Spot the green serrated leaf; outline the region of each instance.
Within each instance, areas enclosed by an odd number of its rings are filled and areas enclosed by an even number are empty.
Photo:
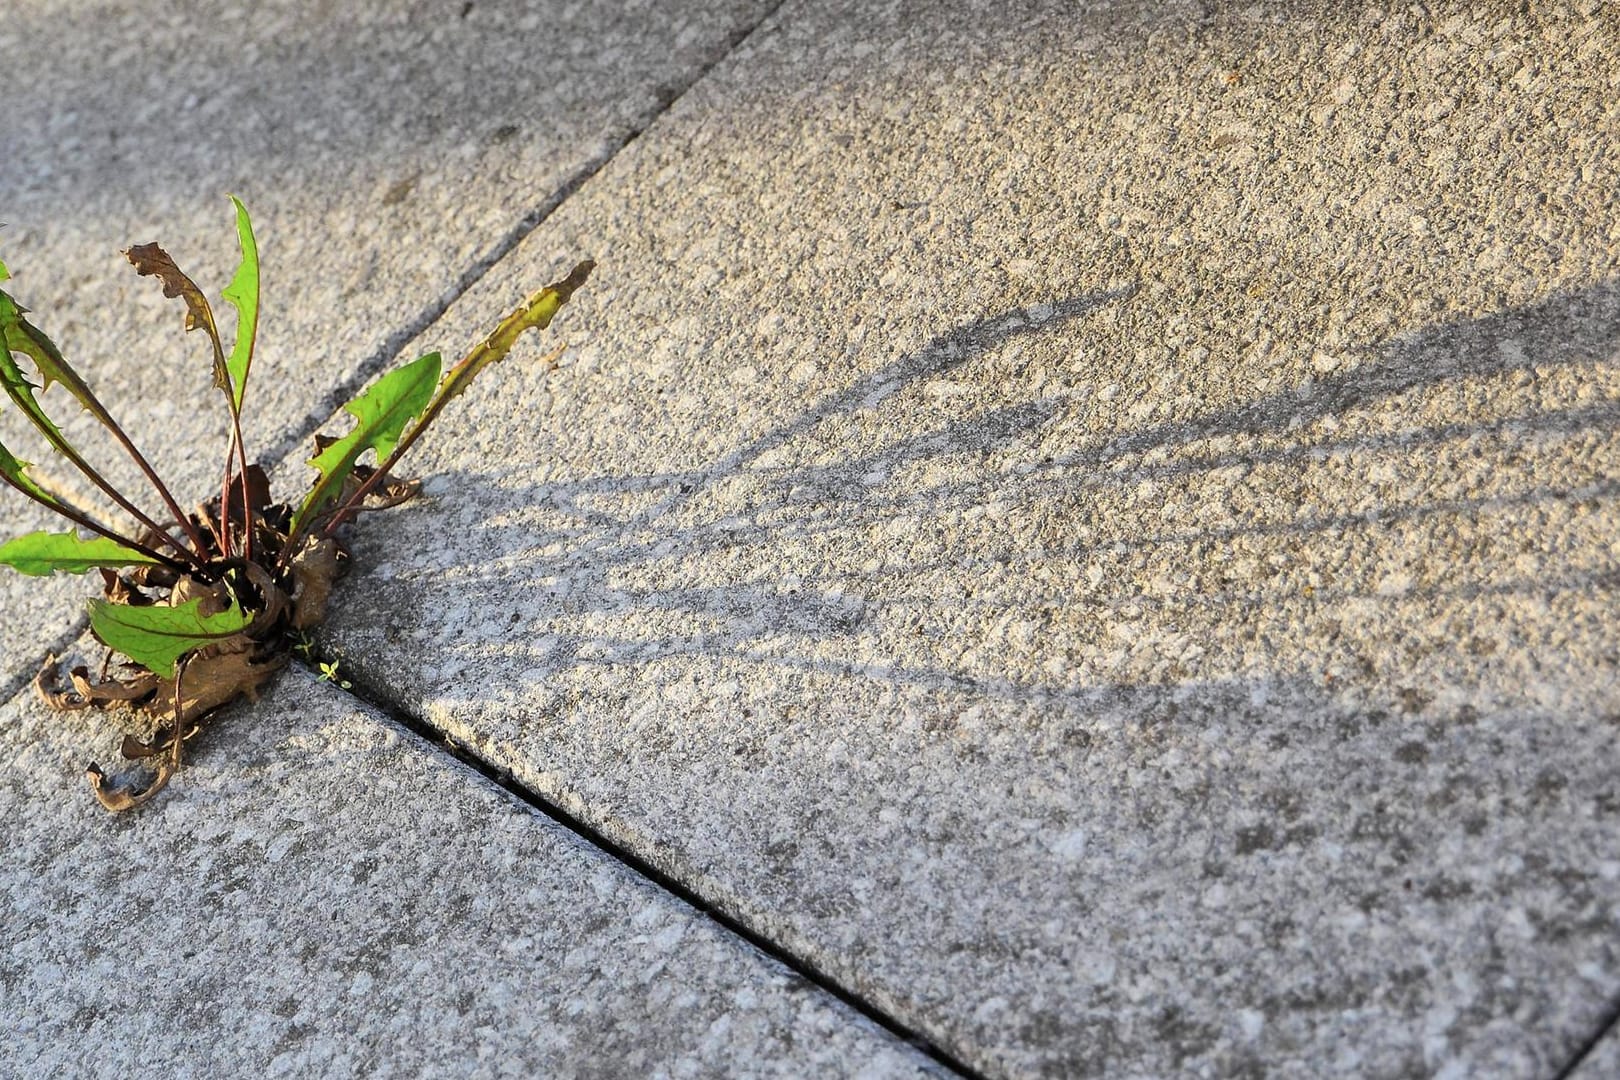
[[[41,334],[38,342],[29,331],[34,330],[22,316],[21,309],[8,294],[0,292],[0,333],[7,347],[0,351],[0,388],[28,418],[54,445],[63,438],[57,425],[46,415],[36,396],[37,387],[28,380],[12,355],[15,351],[34,358],[50,341]]]
[[[80,574],[96,568],[112,568],[145,565],[158,565],[158,560],[107,537],[82,538],[73,532],[54,533],[35,531],[0,546],[0,564],[8,565],[28,576],[47,576],[54,572]]]
[[[260,278],[258,251],[249,216],[244,206],[235,195],[230,197],[236,212],[238,237],[243,257],[230,283],[222,293],[223,298],[237,309],[237,327],[232,349],[225,363],[230,385],[233,407],[240,412],[253,356],[259,314]]]
[[[25,471],[32,464],[16,458],[4,445],[0,443],[0,476],[19,490],[49,505],[57,505],[57,499],[41,487],[26,475]]]
[[[11,274],[3,261],[0,261],[0,281],[10,280]]]
[[[357,419],[354,430],[328,445],[310,461],[320,474],[291,523],[291,535],[298,535],[312,518],[337,498],[359,458],[368,450],[375,450],[379,461],[391,453],[407,424],[423,411],[434,394],[441,366],[441,357],[435,351],[386,375],[344,408]]]
[[[62,356],[50,338],[23,317],[23,309],[7,294],[0,290],[0,335],[6,348],[0,350],[0,388],[44,437],[50,446],[76,467],[95,479],[93,470],[39,403],[37,395],[54,382],[62,385],[105,426],[113,430],[115,426],[88,386]],[[13,356],[14,351],[30,358],[39,372],[42,384],[37,387],[29,381]],[[38,494],[37,488],[28,487],[29,493]]]
[[[24,317],[25,310],[6,293],[0,291],[0,331],[4,336],[7,353],[16,352],[28,356],[38,369],[41,379],[40,391],[46,390],[54,383],[61,385],[85,407],[99,418],[104,417],[104,412],[85,382],[64,358],[52,340]]]
[[[9,351],[0,352],[0,387],[18,408],[53,442],[62,437],[59,429],[44,411],[36,396],[37,387],[29,381]]]
[[[252,616],[233,599],[229,607],[213,615],[200,615],[202,597],[174,607],[158,605],[137,607],[100,600],[90,600],[90,623],[95,636],[104,644],[166,679],[173,679],[176,662],[184,655],[238,633],[251,624]]]

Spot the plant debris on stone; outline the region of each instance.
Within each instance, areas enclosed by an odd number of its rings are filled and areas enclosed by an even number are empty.
[[[544,328],[589,276],[594,263],[581,261],[566,278],[533,294],[446,373],[432,352],[383,376],[344,407],[355,422],[348,435],[316,439],[313,485],[297,503],[273,501],[264,469],[248,461],[240,424],[259,320],[259,255],[247,209],[232,195],[242,259],[222,297],[235,311],[235,334],[227,352],[207,296],[158,244],[135,245],[125,253],[138,274],[157,278],[165,295],[185,303],[185,330],[203,330],[211,353],[213,386],[223,393],[231,422],[219,493],[187,512],[86,382],[8,292],[0,289],[0,388],[54,452],[84,476],[130,522],[113,524],[74,505],[29,473],[31,466],[0,443],[0,480],[73,524],[66,532],[37,531],[0,545],[0,563],[28,575],[100,572],[103,597],[89,602],[91,633],[110,650],[96,673],[83,664],[66,671],[51,657],[34,682],[41,697],[55,709],[125,709],[137,728],[122,741],[124,758],[148,761],[155,773],[141,789],[111,784],[96,764],[87,769],[90,786],[103,805],[116,812],[138,806],[163,788],[181,765],[183,747],[209,713],[241,696],[254,698],[323,617],[348,559],[340,529],[359,512],[397,505],[418,489],[393,475],[398,460],[478,373],[504,358],[524,331]],[[149,482],[164,507],[150,514],[91,465],[38,401],[53,384],[59,385],[109,433]],[[323,677],[338,681],[336,662],[322,666]],[[19,359],[32,365],[37,380],[32,382]],[[0,262],[0,283],[11,276]],[[544,358],[553,366],[561,348]]]

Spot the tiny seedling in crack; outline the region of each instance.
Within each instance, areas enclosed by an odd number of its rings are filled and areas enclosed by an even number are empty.
[[[331,661],[317,661],[319,672],[318,681],[330,682],[346,690],[352,689],[353,684],[342,677],[339,669],[340,661],[333,660]]]
[[[417,485],[394,478],[397,461],[481,371],[505,357],[524,330],[545,328],[594,268],[582,261],[566,278],[531,295],[458,363],[442,373],[439,353],[430,353],[383,376],[343,408],[353,417],[353,429],[339,438],[316,438],[313,485],[297,502],[273,502],[264,468],[248,461],[241,424],[259,319],[260,286],[258,253],[248,213],[233,195],[242,260],[221,297],[235,310],[235,333],[228,351],[208,298],[157,244],[136,245],[125,253],[138,274],[157,278],[165,296],[184,302],[186,331],[203,330],[211,353],[213,386],[223,394],[230,421],[219,492],[188,513],[80,374],[10,294],[0,289],[0,388],[60,459],[82,474],[127,522],[80,509],[0,443],[0,481],[71,522],[69,531],[31,533],[0,545],[0,562],[28,575],[100,572],[104,597],[90,601],[90,631],[109,651],[97,674],[80,665],[64,673],[52,657],[34,682],[44,700],[57,709],[127,709],[137,728],[123,739],[123,757],[148,760],[155,773],[140,790],[108,783],[97,765],[88,767],[90,785],[103,805],[116,812],[142,804],[163,788],[181,765],[183,746],[208,714],[239,697],[254,697],[294,650],[312,659],[308,631],[323,622],[335,583],[349,560],[341,529],[360,512],[396,505],[414,495]],[[54,384],[62,387],[129,455],[162,505],[150,512],[93,466],[47,413],[39,398]],[[335,662],[320,663],[320,678],[348,687]],[[11,276],[0,263],[0,283]]]

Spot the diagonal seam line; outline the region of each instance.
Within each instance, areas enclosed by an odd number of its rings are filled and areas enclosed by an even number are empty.
[[[923,1033],[847,987],[806,957],[796,954],[613,838],[516,780],[511,771],[496,764],[428,722],[396,704],[365,681],[348,678],[334,687],[351,695],[436,750],[451,757],[551,821],[748,944],[940,1066],[965,1080],[989,1080],[986,1076]],[[328,658],[316,650],[302,662],[313,675]]]
[[[365,688],[351,688],[347,691],[432,747],[444,752],[633,872],[696,911],[942,1067],[968,1080],[987,1080],[980,1073],[928,1038],[836,981],[808,959],[797,956],[626,847],[518,783],[510,773],[455,742],[439,730]],[[786,0],[777,0],[750,25],[735,31],[714,58],[700,65],[685,82],[661,95],[659,106],[622,139],[587,161],[459,275],[451,287],[416,313],[356,368],[354,375],[326,393],[291,432],[268,448],[262,459],[282,463],[370,379],[439,318],[582,187],[636,141],[695,86],[774,16]],[[52,653],[63,651],[84,632],[82,617],[52,645]],[[7,697],[21,691],[30,678],[21,674],[0,687]]]
[[[378,711],[434,749],[445,753],[601,852],[734,935],[942,1067],[968,1080],[985,1080],[985,1076],[925,1036],[833,979],[810,960],[797,956],[623,845],[517,782],[509,770],[504,770],[369,688],[351,683],[347,692]],[[441,316],[571,197],[649,129],[683,97],[771,19],[787,0],[776,0],[750,25],[737,30],[711,60],[699,66],[688,80],[662,96],[657,109],[616,144],[587,161],[462,273],[448,290],[405,323],[357,368],[355,375],[324,396],[292,433],[272,446],[264,458],[280,462],[289,456],[353,394]],[[311,665],[325,658],[311,656]]]
[[[261,462],[283,464],[360,389],[401,353],[407,345],[425,331],[573,195],[648,130],[683,97],[776,14],[786,0],[776,0],[755,21],[734,31],[710,59],[698,65],[686,81],[659,89],[657,106],[622,138],[595,155],[563,181],[547,198],[529,211],[435,299],[426,304],[358,365],[353,375],[323,395],[319,403],[284,436],[269,446],[259,457]],[[46,645],[47,655],[63,654],[82,636],[88,624],[82,613]],[[24,669],[0,680],[0,700],[10,700],[35,678]]]
[[[570,198],[657,123],[681,99],[769,21],[787,0],[776,0],[752,23],[734,30],[713,57],[699,64],[685,81],[657,88],[657,105],[638,123],[633,123],[627,134],[592,156],[569,176],[542,201],[523,214],[517,222],[457,277],[451,285],[390,334],[374,352],[357,366],[353,375],[328,391],[290,433],[267,448],[260,460],[281,463],[298,449],[374,376],[400,355],[406,346],[434,324],[500,262],[511,253]]]
[[[1607,1006],[1593,1034],[1579,1045],[1570,1058],[1566,1065],[1553,1075],[1552,1080],[1569,1080],[1592,1054],[1600,1042],[1620,1025],[1620,997]]]
[[[370,380],[400,354],[407,345],[425,331],[574,194],[644,134],[688,92],[728,58],[774,16],[787,0],[776,0],[753,23],[733,31],[713,57],[697,66],[690,78],[671,87],[660,88],[656,108],[621,139],[595,155],[563,181],[548,197],[528,212],[435,299],[426,304],[358,365],[353,375],[322,395],[320,402],[284,436],[269,446],[259,457],[262,463],[282,464]],[[88,621],[82,614],[46,645],[49,656],[64,653],[84,633]],[[0,680],[0,700],[10,700],[35,678],[24,670]]]

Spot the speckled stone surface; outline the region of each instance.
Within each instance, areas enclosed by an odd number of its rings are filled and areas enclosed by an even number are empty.
[[[915,1051],[506,793],[304,673],[295,671],[255,708],[230,710],[195,742],[194,760],[156,802],[118,818],[97,807],[81,779],[86,757],[116,755],[110,725],[49,714],[29,694],[0,710],[0,816],[7,822],[0,901],[6,913],[7,943],[0,960],[0,1073],[16,1076],[174,1075],[923,1076],[928,1063]]]
[[[429,497],[358,529],[359,569],[331,638],[365,679],[990,1075],[1552,1076],[1590,1035],[1620,990],[1620,699],[1614,614],[1620,571],[1620,241],[1612,206],[1620,169],[1620,25],[1612,6],[1111,3],[875,6],[791,2],[421,337],[420,349],[460,342],[503,312],[530,282],[591,254],[602,268],[556,330],[573,352],[550,380],[512,370],[471,391],[415,460]]]
[[[83,615],[86,598],[94,595],[100,581],[59,575],[43,578],[22,576],[0,567],[0,700],[5,700],[32,677],[50,651],[71,641],[86,625]],[[17,495],[8,488],[0,488],[0,520],[4,525],[2,541],[37,530],[61,531],[65,526],[61,519]]]
[[[337,407],[336,389],[384,360],[585,172],[600,163],[760,17],[762,2],[544,4],[513,0],[409,0],[380,7],[300,0],[179,6],[159,0],[7,0],[0,18],[0,61],[5,81],[0,136],[0,255],[16,277],[9,287],[105,397],[187,506],[217,491],[227,420],[222,398],[210,389],[208,349],[199,335],[181,333],[182,307],[129,267],[119,252],[132,244],[158,240],[214,299],[230,339],[235,311],[217,301],[239,258],[228,191],[240,195],[254,215],[263,262],[264,291],[258,351],[244,425],[255,454],[307,456],[308,443],[294,435]],[[0,647],[0,673],[68,630],[42,614],[85,589],[58,585],[43,606],[8,576],[0,580],[8,641]],[[106,470],[147,506],[160,506],[143,480],[74,405],[57,414]],[[88,505],[100,505],[37,445],[16,411],[0,407],[0,439]],[[15,529],[20,499],[0,490],[0,523]]]

